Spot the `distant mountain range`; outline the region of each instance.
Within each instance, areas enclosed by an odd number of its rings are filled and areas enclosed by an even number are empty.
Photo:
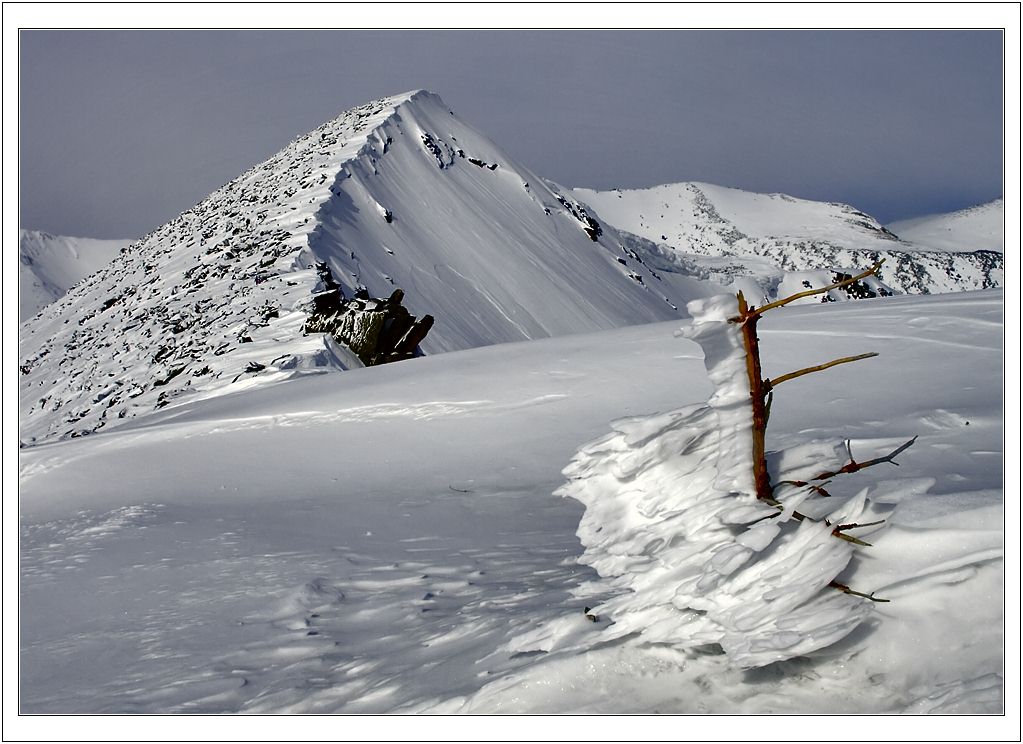
[[[387,297],[401,287],[409,311],[437,319],[420,348],[428,354],[684,317],[687,300],[742,288],[754,301],[831,282],[837,274],[888,258],[880,280],[866,291],[942,292],[1001,285],[1002,257],[996,253],[936,253],[917,249],[852,207],[755,194],[701,184],[680,184],[627,193],[564,189],[517,163],[479,131],[457,118],[436,94],[418,91],[376,101],[347,111],[292,143],[163,226],[125,248],[126,241],[88,241],[107,248],[22,233],[22,266],[51,294],[71,288],[21,326],[21,431],[24,444],[85,434],[179,402],[360,364],[328,334],[305,332],[320,295],[337,287],[343,296]],[[32,312],[23,288],[22,312]]]
[[[63,295],[75,284],[111,262],[120,250],[128,245],[131,240],[101,240],[51,235],[47,233],[33,230],[21,230],[19,236],[20,269],[19,274],[19,320],[23,321],[33,316],[44,307]]]
[[[884,227],[868,215],[846,204],[809,201],[781,194],[760,194],[701,183],[680,183],[639,190],[596,191],[576,188],[572,194],[610,224],[658,244],[666,255],[682,254],[685,259],[707,270],[706,278],[743,288],[747,295],[763,301],[801,290],[805,281],[815,286],[830,282],[836,270],[864,269],[882,257],[887,262],[879,274],[884,285],[898,293],[936,293],[1001,286],[1004,277],[1000,235],[1002,215],[1001,200],[963,212]],[[937,225],[955,225],[957,229],[941,232]],[[933,234],[947,235],[943,242],[929,239]],[[902,238],[900,230],[912,236],[912,243]],[[977,241],[970,236],[975,229],[982,238]]]
[[[1001,198],[991,202],[946,214],[931,215],[892,223],[887,227],[903,239],[921,248],[954,252],[983,250],[1004,252],[1004,203]]]

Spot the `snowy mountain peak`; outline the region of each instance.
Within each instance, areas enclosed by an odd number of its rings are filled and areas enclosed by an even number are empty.
[[[437,321],[421,348],[427,353],[595,330],[679,317],[687,300],[716,291],[675,265],[654,269],[652,246],[602,223],[573,197],[521,166],[476,129],[459,120],[437,95],[420,89],[357,106],[304,135],[137,242],[22,328],[20,351],[22,434],[25,443],[83,434],[180,401],[352,365],[352,357],[326,336],[302,332],[321,281],[315,265],[325,264],[347,298],[362,290],[374,297],[388,297],[399,287],[413,316],[432,315]]]
[[[890,225],[890,229],[903,239],[922,249],[965,252],[981,250],[1004,252],[1004,201],[1000,198],[987,203],[945,214],[932,215],[896,222]]]
[[[709,278],[741,288],[750,297],[770,299],[830,283],[838,273],[867,268],[882,257],[887,261],[879,276],[887,288],[902,293],[936,293],[1002,286],[1004,271],[1001,256],[969,252],[942,252],[917,242],[904,242],[901,226],[883,227],[876,219],[848,204],[803,200],[783,194],[762,194],[694,182],[663,185],[647,189],[600,191],[576,189],[572,192],[611,224],[661,245],[668,258],[682,256],[704,269]]]
[[[129,244],[130,240],[101,240],[54,235],[42,231],[21,229],[19,233],[19,321],[24,321],[67,292],[69,288],[111,261],[118,252]]]

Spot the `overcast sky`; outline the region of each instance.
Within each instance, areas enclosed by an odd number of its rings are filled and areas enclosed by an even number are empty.
[[[162,224],[299,136],[351,106],[409,90],[427,87],[527,167],[565,186],[636,188],[689,180],[852,204],[885,222],[969,206],[1002,196],[1002,33],[998,31],[81,31],[22,31],[20,35],[20,169],[21,227],[84,237],[138,237]]]

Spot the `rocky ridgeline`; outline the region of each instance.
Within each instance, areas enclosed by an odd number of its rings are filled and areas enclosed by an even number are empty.
[[[1004,260],[1001,253],[985,250],[952,252],[919,250],[858,209],[841,203],[806,202],[783,194],[757,194],[693,183],[662,186],[639,192],[609,192],[575,191],[617,229],[630,231],[658,244],[665,264],[684,263],[689,271],[698,266],[703,277],[726,285],[745,278],[759,284],[770,299],[782,284],[784,290],[792,289],[792,282],[783,282],[782,274],[819,274],[823,283],[830,283],[832,275],[865,269],[882,259],[886,261],[879,274],[881,282],[894,293],[925,294],[986,289],[1004,285]],[[751,235],[720,211],[713,199],[733,200],[733,211],[786,215],[784,228],[792,233],[777,237],[763,231]],[[818,221],[813,227],[800,226],[800,221],[809,217]],[[809,277],[797,276],[799,284]]]
[[[459,121],[437,96],[421,90],[353,108],[305,135],[166,224],[122,250],[114,260],[21,327],[20,433],[24,445],[85,435],[171,405],[312,372],[377,364],[412,357],[438,317],[427,343],[434,352],[678,317],[679,292],[651,270],[634,250],[627,268],[614,229],[606,230],[584,207],[507,158],[483,136]],[[396,287],[410,288],[407,299]]]
[[[888,248],[862,248],[839,245],[827,239],[811,240],[764,239],[745,235],[720,215],[714,206],[695,185],[690,184],[694,192],[694,201],[706,224],[681,250],[711,256],[755,256],[765,258],[785,272],[803,272],[826,268],[837,274],[844,270],[864,270],[883,258],[886,262],[878,276],[888,288],[898,293],[925,294],[984,289],[1002,286],[1004,279],[1004,262],[1002,254],[989,251],[963,252],[942,252],[910,250],[898,237],[868,215],[847,205],[830,203],[850,224],[862,229],[866,235]]]
[[[367,133],[393,110],[394,100],[384,99],[349,111],[289,144],[285,149],[210,195],[207,199],[125,249],[106,267],[73,289],[20,329],[21,435],[23,443],[85,435],[116,422],[257,374],[288,373],[307,368],[345,366],[320,338],[304,336],[301,329],[311,310],[318,279],[308,239],[317,222],[317,213],[331,198],[335,180],[343,177],[342,164],[366,146]]]
[[[1004,284],[1004,260],[1002,254],[990,251],[961,252],[953,253],[926,251],[879,250],[842,248],[822,241],[791,244],[786,242],[759,246],[757,255],[774,260],[781,269],[789,271],[806,271],[818,266],[841,267],[850,270],[864,270],[883,258],[886,262],[879,273],[882,282],[900,294],[928,294],[996,288]]]

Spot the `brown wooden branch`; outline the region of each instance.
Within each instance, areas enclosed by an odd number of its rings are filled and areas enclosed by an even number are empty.
[[[832,536],[854,544],[866,547],[872,547],[871,544],[853,536],[845,534],[842,530],[836,528],[832,530]],[[784,511],[785,505],[773,498],[762,500],[779,510],[777,514],[770,514],[753,521],[750,525],[769,519],[777,518]],[[807,520],[818,522],[819,521],[797,511],[793,511],[791,517],[800,522]],[[867,524],[859,525],[853,525],[845,525],[839,526],[848,529],[856,527],[872,526]],[[825,526],[831,526],[830,523],[824,520]]]
[[[885,603],[891,601],[886,599],[876,598],[873,593],[868,594],[852,590],[849,586],[840,583],[836,581],[832,581],[829,585],[831,587],[839,590],[844,593],[865,598],[877,603]]]
[[[846,531],[851,529],[868,527],[883,524],[885,520],[881,520],[868,523],[854,523],[842,524],[835,526],[832,530],[832,535],[843,539],[852,538],[850,541],[863,546],[871,547],[871,544],[866,542],[861,539],[845,535]],[[830,526],[826,519],[824,522]]]
[[[821,484],[812,484],[806,481],[796,480],[784,480],[774,484],[775,489],[780,485],[790,485],[796,487],[809,487],[809,489],[816,492],[822,496],[827,497],[831,497],[831,495],[824,487],[831,481],[826,481]]]
[[[764,384],[767,390],[770,391],[780,383],[812,373],[825,370],[838,365],[864,359],[878,356],[878,352],[870,352],[863,354],[841,358],[822,364],[805,368],[767,380]]]
[[[882,524],[886,521],[882,519],[873,522],[865,523],[853,523],[841,524],[834,527],[833,532],[842,532],[850,529],[859,528],[863,528]]]
[[[853,473],[868,467],[887,462],[892,464],[898,466],[898,463],[894,462],[894,458],[916,442],[918,437],[914,436],[913,438],[904,443],[888,454],[862,463],[857,463],[852,455],[851,448],[851,443],[847,440],[846,444],[849,455],[849,462],[837,471],[827,471],[812,478],[813,481],[826,480],[838,475],[843,474]]]
[[[875,274],[886,259],[880,259],[867,270],[857,275],[821,288],[803,291],[760,307],[751,309],[748,314],[761,315],[768,310],[783,306],[801,298],[824,293],[833,289],[838,289],[858,281],[868,276]],[[730,318],[731,322],[743,322],[746,318],[741,313],[740,317]]]

